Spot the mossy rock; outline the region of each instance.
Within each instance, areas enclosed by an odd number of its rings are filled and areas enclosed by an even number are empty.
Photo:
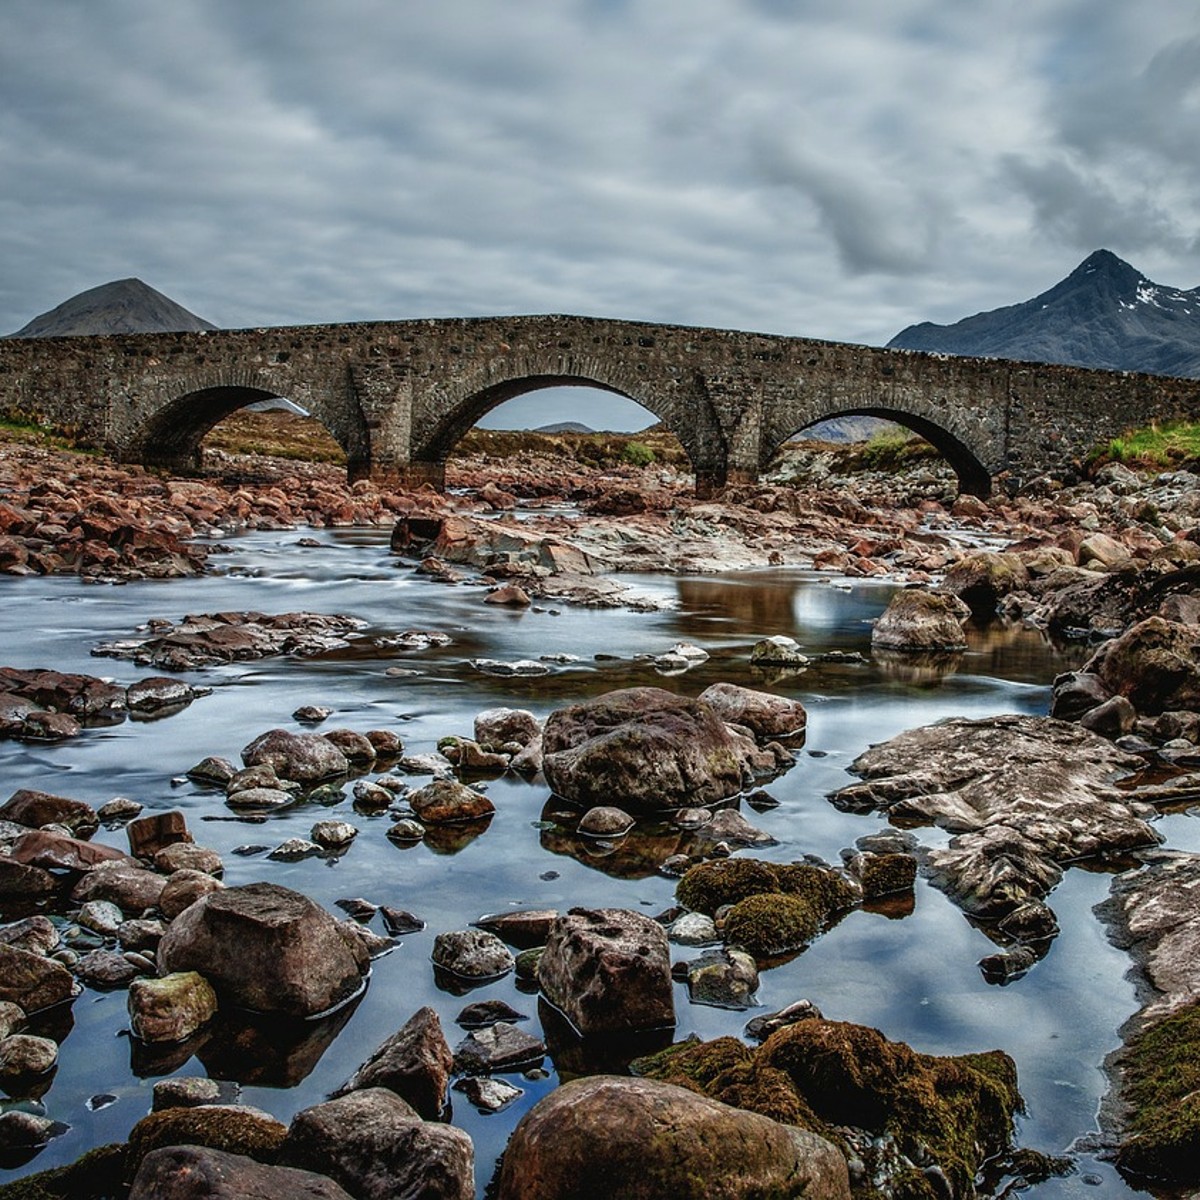
[[[753,1051],[744,1043],[732,1036],[720,1037],[706,1042],[693,1035],[686,1040],[667,1047],[662,1050],[635,1060],[629,1068],[635,1075],[684,1086],[697,1085],[691,1089],[705,1091],[715,1078],[730,1067],[748,1062],[753,1058]]]
[[[810,899],[778,892],[769,892],[750,896],[734,905],[726,917],[723,932],[727,943],[742,947],[750,953],[762,957],[784,953],[807,945],[820,931],[826,912]]]
[[[774,1033],[759,1050],[757,1062],[783,1071],[820,1120],[894,1134],[904,1152],[915,1157],[921,1145],[926,1145],[959,1194],[969,1194],[972,1180],[983,1162],[1009,1148],[1014,1115],[1021,1108],[1014,1063],[1000,1051],[953,1057],[925,1056],[905,1044],[888,1041],[879,1031],[863,1026],[815,1019],[799,1023]]]
[[[249,1108],[237,1106],[208,1105],[189,1108],[173,1108],[151,1113],[134,1126],[129,1136],[125,1167],[127,1179],[132,1179],[146,1155],[161,1147],[179,1145],[196,1145],[247,1156],[265,1164],[274,1164],[279,1147],[287,1135],[287,1126],[265,1113]]]
[[[737,857],[702,863],[689,869],[678,882],[675,895],[679,903],[691,911],[701,912],[711,916],[724,905],[735,904],[753,895],[780,890],[774,865],[754,859]]]
[[[1192,1184],[1200,1181],[1200,1003],[1196,1003],[1143,1030],[1131,1040],[1122,1056],[1123,1096],[1130,1109],[1128,1133],[1118,1149],[1117,1164],[1122,1172],[1138,1177]]]
[[[757,1064],[754,1050],[736,1038],[727,1035],[704,1043],[694,1036],[632,1063],[631,1070],[637,1075],[687,1088],[728,1104],[770,1117],[774,1120],[812,1130],[837,1141],[795,1090],[786,1074],[774,1068]]]
[[[125,1195],[127,1190],[124,1180],[126,1147],[122,1144],[109,1144],[92,1149],[71,1164],[29,1175],[0,1186],[0,1200],[114,1200]]]
[[[833,868],[806,863],[779,864],[775,868],[777,891],[808,900],[823,913],[822,921],[833,913],[851,908],[861,899],[860,891],[841,874]]]

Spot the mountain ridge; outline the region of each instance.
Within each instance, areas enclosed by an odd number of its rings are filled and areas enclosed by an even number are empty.
[[[139,279],[132,277],[110,282],[77,294],[50,310],[35,317],[19,330],[6,336],[18,338],[162,332],[193,332],[216,330],[217,326],[196,315]]]
[[[908,326],[887,343],[889,348],[928,351],[1200,378],[1200,287],[1186,291],[1157,284],[1109,250],[1099,249],[1087,257],[1066,278],[1032,299],[970,316],[946,325],[924,322]]]

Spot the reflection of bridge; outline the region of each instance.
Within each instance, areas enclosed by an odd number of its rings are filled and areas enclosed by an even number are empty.
[[[963,490],[986,495],[994,475],[1007,469],[1017,480],[1056,466],[1130,426],[1200,412],[1200,381],[927,354],[740,332],[562,316],[407,321],[188,333],[0,340],[0,409],[66,427],[122,459],[181,469],[195,465],[202,436],[222,417],[254,400],[282,396],[295,400],[320,420],[347,451],[351,476],[442,486],[448,451],[485,412],[521,393],[556,385],[589,385],[625,396],[644,406],[678,437],[691,461],[702,496],[730,482],[754,480],[782,442],[811,423],[841,414],[869,414],[901,422],[933,443],[954,467]]]

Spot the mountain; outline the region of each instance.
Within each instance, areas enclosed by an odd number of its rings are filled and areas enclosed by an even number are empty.
[[[49,311],[38,316],[10,337],[32,337],[214,330],[216,326],[192,313],[138,279],[131,278],[105,284],[78,294]]]
[[[587,434],[595,431],[588,426],[576,421],[567,420],[536,427],[532,432],[548,434],[569,433]]]
[[[1091,254],[1069,276],[1044,293],[1025,302],[971,316],[947,326],[927,322],[907,327],[889,342],[888,347],[1142,372],[1200,378],[1200,287],[1187,291],[1157,285],[1110,251],[1102,249]]]

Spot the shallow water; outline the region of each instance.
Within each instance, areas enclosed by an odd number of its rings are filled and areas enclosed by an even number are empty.
[[[29,786],[101,804],[119,794],[156,809],[183,808],[197,840],[222,852],[230,885],[265,879],[295,887],[333,910],[337,899],[358,896],[415,911],[428,925],[377,962],[358,1005],[300,1031],[224,1026],[177,1051],[149,1056],[128,1038],[124,992],[85,991],[68,1012],[50,1013],[38,1023],[63,1042],[60,1067],[42,1101],[48,1114],[72,1127],[29,1163],[0,1172],[0,1180],[71,1160],[91,1145],[121,1139],[149,1108],[152,1083],[167,1074],[205,1074],[242,1081],[244,1099],[286,1120],[336,1087],[422,1004],[435,1006],[452,1045],[459,1039],[454,1017],[471,1000],[502,997],[539,1024],[536,997],[520,992],[511,976],[459,996],[438,986],[428,960],[434,936],[495,911],[519,907],[620,906],[656,913],[672,904],[674,886],[633,850],[662,853],[662,841],[632,839],[614,854],[596,857],[573,838],[542,827],[545,785],[503,778],[488,784],[497,815],[461,845],[396,846],[383,836],[391,818],[356,815],[347,799],[330,810],[302,804],[256,825],[231,820],[219,794],[176,780],[209,753],[233,758],[259,731],[296,725],[289,714],[306,702],[335,708],[325,727],[395,728],[411,753],[432,750],[440,736],[469,733],[475,712],[499,704],[529,707],[542,717],[559,704],[616,687],[653,683],[693,695],[716,680],[769,687],[802,700],[810,711],[808,742],[796,768],[767,786],[780,807],[749,818],[780,840],[762,856],[785,861],[810,853],[836,863],[840,849],[884,825],[879,817],[840,813],[824,797],[850,780],[845,766],[869,744],[946,716],[1046,712],[1051,678],[1067,661],[1032,630],[974,631],[969,651],[947,673],[905,661],[815,665],[800,674],[765,678],[748,667],[748,647],[762,635],[789,634],[811,652],[869,650],[870,621],[885,607],[891,589],[876,582],[834,586],[826,577],[780,570],[727,577],[631,577],[629,583],[673,605],[660,613],[556,608],[510,612],[484,605],[475,586],[446,587],[415,576],[389,553],[383,530],[317,532],[320,547],[300,547],[298,532],[246,535],[216,562],[224,573],[197,580],[95,587],[69,579],[0,579],[0,663],[111,675],[125,685],[151,672],[89,654],[94,644],[131,635],[145,619],[224,610],[341,612],[368,620],[372,637],[417,628],[450,633],[453,644],[418,654],[379,650],[366,644],[318,659],[272,659],[192,673],[186,678],[215,690],[175,716],[98,728],[57,747],[0,742],[5,794]],[[986,985],[976,964],[994,946],[935,890],[918,883],[914,910],[902,919],[856,911],[803,953],[763,974],[760,1012],[807,996],[829,1017],[866,1023],[927,1053],[955,1053],[1001,1047],[1015,1057],[1028,1110],[1020,1125],[1021,1144],[1059,1154],[1092,1129],[1104,1085],[1101,1063],[1136,1004],[1125,957],[1108,944],[1090,909],[1107,894],[1107,875],[1071,869],[1051,900],[1063,929],[1047,957],[1024,978],[1002,988]],[[480,1194],[513,1126],[526,1109],[581,1063],[573,1047],[556,1043],[545,1080],[509,1076],[526,1094],[499,1115],[481,1115],[455,1092],[453,1119],[474,1138]],[[246,843],[270,848],[330,815],[351,820],[362,832],[344,856],[289,864],[232,853]],[[1108,1166],[1084,1157],[1078,1174],[1033,1189],[1039,1197],[1136,1196]],[[740,1034],[748,1015],[690,1004],[679,986],[677,1036]],[[471,658],[518,659],[577,655],[539,678],[488,678],[469,665]],[[685,675],[663,677],[634,655],[662,653],[679,639],[698,643],[713,657]],[[1160,820],[1170,845],[1200,850],[1196,818],[1180,814]],[[125,846],[122,831],[100,831],[99,840]],[[387,676],[388,666],[415,669],[419,676]],[[927,844],[945,836],[926,829],[918,834]]]

